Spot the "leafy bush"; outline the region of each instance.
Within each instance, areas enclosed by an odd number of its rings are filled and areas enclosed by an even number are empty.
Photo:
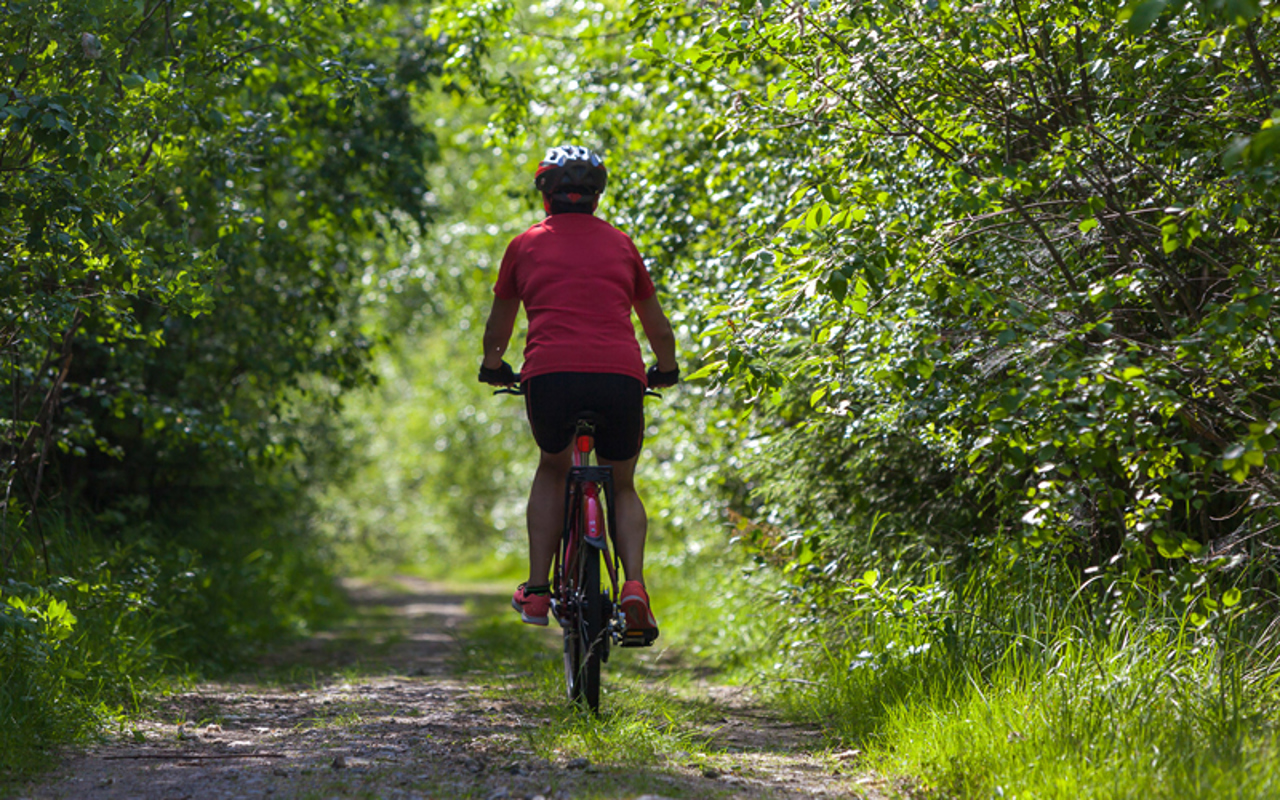
[[[368,364],[374,336],[363,314],[370,294],[398,242],[431,222],[426,176],[436,142],[413,108],[414,92],[427,87],[438,67],[418,14],[398,3],[348,5],[197,0],[137,3],[118,0],[75,0],[54,4],[15,2],[0,10],[0,75],[0,366],[0,578],[4,583],[3,742],[27,742],[0,755],[10,766],[125,709],[166,670],[231,668],[262,643],[306,629],[340,607],[332,582],[332,554],[307,518],[306,489],[334,471],[334,418],[342,393],[373,380]]]
[[[160,645],[172,622],[158,606],[156,595],[160,587],[156,562],[130,549],[107,552],[91,548],[62,576],[41,586],[10,579],[0,585],[0,720],[0,770],[10,774],[41,765],[54,746],[75,741],[95,731],[105,721],[138,709],[142,692],[151,687],[166,660]]]
[[[66,642],[74,633],[76,619],[63,602],[30,587],[8,583],[0,593],[0,717],[6,721],[0,728],[0,771],[5,772],[38,763],[49,747],[81,734],[98,722],[90,710],[77,700],[74,683],[84,676],[67,663],[66,654],[73,649]]]

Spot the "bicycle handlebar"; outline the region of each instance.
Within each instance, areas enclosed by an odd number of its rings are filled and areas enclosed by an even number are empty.
[[[525,386],[521,383],[516,383],[500,387],[493,391],[493,395],[506,394],[521,396],[525,395]],[[649,397],[662,398],[661,393],[651,389],[646,388],[644,392],[644,397]]]

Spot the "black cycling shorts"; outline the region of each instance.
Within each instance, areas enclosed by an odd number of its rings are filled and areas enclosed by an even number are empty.
[[[625,461],[637,455],[642,444],[644,428],[644,384],[636,378],[623,374],[563,372],[540,375],[524,381],[527,412],[535,440],[542,451],[558,454],[570,446],[575,432],[575,424],[584,412],[592,414],[595,422],[595,448],[599,457],[613,461]]]

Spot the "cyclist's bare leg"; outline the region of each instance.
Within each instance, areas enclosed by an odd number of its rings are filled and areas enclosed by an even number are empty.
[[[617,541],[618,554],[625,572],[626,579],[644,582],[643,573],[644,549],[647,532],[647,515],[634,484],[634,474],[638,455],[625,461],[614,461],[602,458],[598,458],[600,465],[612,466],[613,474],[615,512],[617,529],[615,533]]]
[[[572,445],[560,453],[550,453],[540,450],[540,459],[531,488],[527,509],[527,524],[530,558],[529,586],[548,585],[550,571],[562,530],[566,479],[572,463]]]

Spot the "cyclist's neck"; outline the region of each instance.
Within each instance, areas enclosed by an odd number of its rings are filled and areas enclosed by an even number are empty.
[[[573,204],[556,201],[552,201],[549,210],[548,216],[555,216],[563,214],[577,214],[594,215],[594,203],[581,203]]]

